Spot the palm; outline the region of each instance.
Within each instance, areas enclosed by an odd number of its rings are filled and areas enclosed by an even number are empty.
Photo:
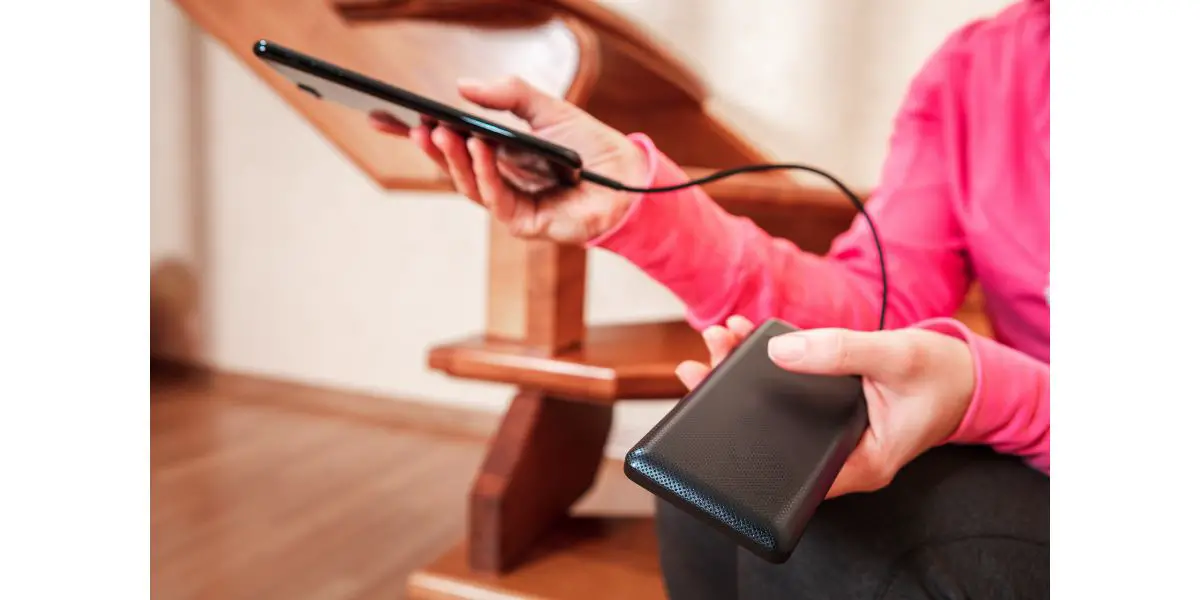
[[[867,400],[868,418],[868,425],[859,443],[847,458],[843,468],[831,487],[828,496],[833,497],[839,496],[851,490],[874,489],[886,485],[887,481],[865,481],[864,478],[872,474],[886,472],[882,465],[877,464],[882,457],[888,456],[886,449],[890,440],[901,439],[893,430],[904,426],[894,419],[897,405],[894,401],[894,393],[870,380],[863,380],[864,394]]]
[[[423,124],[413,128],[385,114],[372,114],[374,125],[382,131],[408,137],[450,175],[456,190],[484,206],[516,236],[541,238],[563,243],[584,243],[616,225],[623,216],[631,201],[630,195],[585,183],[572,188],[553,191],[534,198],[518,189],[539,188],[545,182],[521,181],[521,168],[514,163],[498,162],[495,150],[479,139],[466,140],[446,128]],[[645,176],[645,157],[632,141],[569,103],[541,92],[517,77],[493,84],[460,83],[460,92],[467,101],[492,110],[509,112],[528,123],[532,134],[577,152],[587,170],[622,182],[641,182]],[[507,177],[501,174],[502,169],[509,172]]]
[[[513,213],[510,228],[515,235],[526,237],[543,237],[563,243],[577,243],[586,241],[615,223],[605,221],[604,216],[619,217],[620,211],[613,205],[621,200],[618,193],[586,183],[576,187],[558,190],[535,199],[508,185],[503,193],[512,194]],[[625,137],[572,106],[564,106],[564,114],[553,122],[531,130],[534,135],[576,151],[587,169],[620,180],[637,176],[642,165],[630,151],[631,144]]]

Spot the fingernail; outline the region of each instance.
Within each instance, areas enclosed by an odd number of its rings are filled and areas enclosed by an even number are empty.
[[[783,335],[771,339],[768,343],[768,354],[772,360],[790,362],[799,360],[803,358],[806,350],[807,340],[804,336],[790,335]]]
[[[720,338],[721,332],[720,333],[721,328],[718,326],[710,326],[702,331],[702,336],[705,341],[711,343],[716,341]]]

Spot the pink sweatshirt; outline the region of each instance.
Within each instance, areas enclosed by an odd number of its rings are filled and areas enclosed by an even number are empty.
[[[1050,462],[1049,354],[1049,2],[1026,0],[991,18],[974,21],[953,34],[918,73],[899,111],[881,179],[868,205],[885,247],[890,288],[888,327],[923,327],[962,339],[969,345],[976,364],[977,388],[964,420],[948,443],[987,444],[1001,452],[1018,455],[1048,474]],[[624,257],[676,294],[688,306],[688,321],[699,329],[738,314],[757,322],[776,316],[802,328],[835,327],[869,330],[877,326],[881,286],[876,250],[861,215],[824,258],[803,252],[788,241],[771,237],[749,220],[729,215],[699,188],[638,198],[621,223],[590,243]],[[997,340],[980,337],[952,318],[975,280],[980,283]],[[685,182],[685,175],[643,135],[631,136],[647,153],[652,186]]]

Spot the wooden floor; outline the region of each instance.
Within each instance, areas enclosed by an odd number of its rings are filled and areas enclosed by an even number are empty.
[[[404,598],[408,575],[459,545],[465,532],[466,498],[497,417],[343,393],[265,380],[227,375],[182,378],[175,375],[151,378],[151,588],[155,599],[347,600]],[[620,461],[605,461],[595,486],[572,509],[574,515],[644,518],[653,514],[653,498],[623,476]],[[576,553],[510,578],[521,586],[546,587],[536,573],[554,571],[546,580],[572,578],[570,566],[597,552],[584,542]],[[657,576],[655,552],[623,552],[637,563],[616,574],[634,581]]]
[[[402,598],[408,573],[456,543],[463,533],[467,491],[484,449],[482,440],[445,435],[290,409],[245,396],[244,387],[152,380],[151,438],[152,540],[152,594],[158,600],[205,598],[270,600]]]

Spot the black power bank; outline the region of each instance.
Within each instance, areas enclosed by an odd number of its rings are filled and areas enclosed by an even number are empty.
[[[861,378],[820,376],[791,373],[776,366],[766,353],[769,339],[796,329],[782,321],[772,320],[761,325],[627,453],[624,469],[627,477],[650,492],[721,531],[743,547],[771,563],[783,563],[792,554],[808,522],[865,430],[868,418]]]

